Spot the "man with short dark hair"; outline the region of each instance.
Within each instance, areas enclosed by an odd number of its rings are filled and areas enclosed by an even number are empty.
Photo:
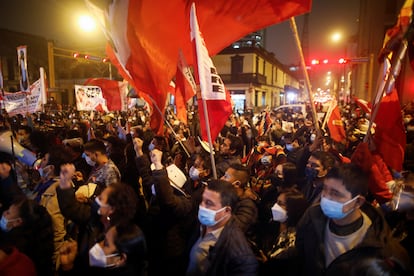
[[[117,183],[121,181],[121,176],[119,170],[113,161],[107,156],[105,144],[101,140],[93,139],[84,144],[84,154],[83,156],[88,164],[92,166],[92,170],[87,181],[88,184],[90,182],[98,184],[103,184],[107,186],[112,183]]]
[[[219,178],[223,176],[228,167],[232,164],[241,164],[241,156],[243,148],[243,143],[241,138],[232,134],[228,134],[227,136],[220,145],[219,152],[217,155],[216,163],[217,175]]]
[[[381,256],[385,258],[393,256],[408,265],[406,252],[392,237],[387,223],[381,214],[369,204],[365,204],[365,196],[368,191],[368,181],[363,171],[354,164],[346,164],[332,168],[326,176],[324,181],[322,195],[320,204],[312,206],[306,211],[299,223],[297,229],[296,245],[299,255],[299,259],[303,261],[303,275],[336,275],[341,272],[346,273],[347,269],[346,265],[352,265],[352,262],[358,261],[358,251],[363,250],[372,250],[373,256]]]
[[[232,212],[237,200],[237,196],[232,184],[226,181],[220,180],[210,180],[203,193],[202,201],[199,207],[198,218],[201,225],[199,238],[192,247],[190,254],[190,260],[186,275],[256,275],[258,263],[244,235],[236,224],[233,218]]]
[[[258,214],[256,203],[253,201],[257,199],[257,196],[252,192],[248,186],[248,182],[250,177],[248,168],[244,167],[243,165],[237,164],[232,164],[226,171],[225,175],[220,179],[230,182],[235,188],[237,195],[238,199],[233,212],[235,219],[241,230],[245,233],[257,222]]]
[[[330,153],[322,151],[316,151],[312,152],[307,162],[305,170],[305,183],[302,187],[302,191],[304,194],[308,202],[311,204],[318,202],[320,198],[320,194],[322,190],[324,179],[328,172],[335,164],[335,160],[334,156]]]

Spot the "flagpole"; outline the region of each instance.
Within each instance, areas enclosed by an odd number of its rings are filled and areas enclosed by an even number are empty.
[[[207,107],[206,100],[202,97],[201,97],[203,108],[205,120],[207,134],[209,146],[211,163],[212,167],[213,177],[215,179],[217,179],[217,174],[214,156],[214,153],[212,143],[211,133],[210,129],[210,125]],[[201,90],[202,89],[201,87],[201,83],[200,86]]]
[[[311,85],[308,73],[306,67],[306,65],[298,33],[296,22],[294,17],[290,17],[290,25],[293,33],[297,48],[299,53],[301,66],[305,80],[305,84],[308,91],[308,95],[310,102],[312,110],[312,115],[314,123],[315,128],[318,132],[320,129],[317,116],[316,108],[314,102],[313,95],[311,91]]]
[[[215,162],[214,155],[212,140],[211,135],[209,118],[208,114],[207,105],[204,95],[208,93],[207,89],[207,85],[201,76],[205,76],[205,69],[200,61],[204,60],[203,59],[201,47],[203,42],[201,40],[199,35],[194,35],[194,39],[195,43],[198,77],[200,85],[200,96],[202,104],[206,128],[206,132],[208,140],[209,146],[211,164],[212,166],[213,178],[217,180],[217,174]],[[198,23],[196,17],[196,9],[194,1],[191,6],[191,12],[190,17],[193,18],[194,22],[190,23],[191,25],[192,32],[196,33],[200,32],[199,31]]]
[[[168,120],[164,118],[164,114],[163,113],[158,106],[153,98],[149,95],[148,95],[153,105],[161,115],[163,117],[164,121],[171,130],[174,136],[177,137],[177,140],[184,150],[187,156],[189,157],[191,156],[187,149],[180,139],[178,139],[178,137],[176,133],[171,125],[168,121]]]
[[[384,92],[389,93],[393,88],[395,84],[395,81],[400,72],[402,64],[402,61],[406,53],[408,47],[408,43],[405,38],[401,43],[395,58],[393,54],[393,62],[390,67],[385,73],[385,77],[381,77],[381,71],[379,77],[382,81],[378,85],[377,92],[372,100],[373,106],[372,112],[367,131],[364,138],[363,142],[367,142],[371,134],[371,129],[379,109],[381,100],[383,96]],[[389,57],[385,56],[383,61],[384,67],[386,63],[388,58]]]

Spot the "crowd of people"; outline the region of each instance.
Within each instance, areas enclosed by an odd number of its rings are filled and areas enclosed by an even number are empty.
[[[200,138],[200,128],[196,110],[188,110],[188,122],[180,122],[170,110],[165,116],[166,123],[162,135],[151,130],[149,114],[138,106],[125,112],[83,112],[72,109],[11,116],[3,112],[0,118],[0,222],[0,275],[98,275],[250,275],[412,275],[414,223],[414,105],[408,105],[402,109],[407,142],[403,173],[395,171],[385,165],[374,173],[366,168],[365,154],[354,154],[359,148],[368,147],[363,141],[370,118],[351,103],[341,106],[342,120],[346,128],[347,141],[334,142],[327,133],[316,128],[311,115],[286,111],[265,110],[257,114],[249,111],[232,114],[211,147]],[[16,145],[9,146],[11,141],[26,150],[24,156]]]

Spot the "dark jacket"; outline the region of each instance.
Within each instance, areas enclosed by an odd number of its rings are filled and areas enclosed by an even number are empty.
[[[153,176],[157,202],[160,208],[161,226],[165,236],[164,254],[171,256],[175,256],[183,254],[186,248],[186,245],[189,232],[196,221],[196,212],[195,214],[196,207],[190,196],[187,194],[183,194],[172,187],[169,182],[166,169],[153,171]]]
[[[100,221],[100,217],[97,213],[99,206],[93,201],[90,203],[81,203],[76,200],[74,189],[61,189],[57,186],[56,190],[60,209],[65,218],[70,220],[78,226],[79,232],[77,239],[78,241],[79,247],[78,251],[79,253],[78,257],[84,266],[88,266],[88,253],[90,249],[104,233],[104,226]],[[99,184],[96,189],[98,190]]]
[[[361,250],[361,248],[376,248],[385,257],[395,256],[409,266],[408,256],[402,247],[397,241],[393,239],[388,225],[383,216],[375,208],[368,204],[363,205],[361,210],[371,219],[372,223],[367,232],[362,242],[353,249],[339,256],[328,267],[325,267],[324,239],[326,226],[328,219],[323,213],[318,203],[307,210],[297,226],[296,247],[298,251],[299,257],[303,262],[302,275],[334,275],[329,272],[338,270],[334,267],[340,266],[346,260],[348,265],[352,265],[353,258],[350,262],[349,257],[356,250]]]
[[[233,275],[257,275],[258,271],[258,263],[254,254],[243,233],[233,218],[231,218],[224,228],[215,245],[216,246],[210,247],[208,258],[210,265],[207,271],[206,275],[218,275],[222,276]]]
[[[170,186],[166,169],[151,171],[148,157],[146,155],[136,158],[136,163],[138,171],[142,178],[142,185],[147,192],[147,197],[149,202],[148,211],[143,224],[143,230],[145,234],[148,245],[149,259],[149,274],[160,275],[168,274],[180,275],[184,274],[186,266],[188,237],[194,227],[197,218],[195,205],[192,199],[187,193],[183,194]],[[151,190],[153,184],[156,195],[152,195]]]
[[[242,231],[244,233],[245,233],[249,230],[251,230],[253,226],[257,223],[258,215],[258,211],[257,207],[255,203],[252,199],[248,198],[240,198],[236,204],[233,214],[235,216],[233,216],[239,227]]]

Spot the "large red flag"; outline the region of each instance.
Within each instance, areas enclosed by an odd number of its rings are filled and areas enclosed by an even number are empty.
[[[402,171],[402,164],[404,159],[404,155],[406,140],[405,129],[403,123],[400,105],[397,92],[395,89],[389,94],[384,96],[381,101],[378,112],[375,119],[375,123],[376,125],[374,138],[376,149],[383,159],[385,163],[393,169],[398,171]]]
[[[112,52],[108,54],[112,62],[116,65],[122,76],[126,78],[134,87],[138,93],[144,93],[150,96],[155,104],[163,111],[165,106],[167,89],[176,72],[178,55],[180,48],[188,63],[194,65],[191,42],[188,36],[190,29],[189,19],[191,2],[179,0],[140,0],[108,1],[102,2],[86,0],[88,4],[104,27]],[[210,54],[214,55],[238,39],[252,32],[280,22],[294,16],[309,12],[312,0],[226,0],[228,1],[214,0],[207,1],[195,0],[198,11],[198,21]],[[152,120],[153,129],[157,124],[162,124],[163,120]]]
[[[333,140],[337,142],[341,142],[345,140],[346,139],[346,135],[343,124],[338,106],[336,100],[332,100],[326,115],[327,119],[327,126],[329,130],[330,135]]]
[[[227,120],[232,112],[232,106],[229,94],[224,85],[210,57],[202,35],[199,29],[195,7],[195,3],[192,6],[190,18],[191,30],[191,38],[194,42],[197,62],[197,74],[200,85],[200,96],[198,96],[198,104],[200,123],[201,132],[203,140],[209,141],[207,128],[209,128],[211,140],[215,140]],[[208,117],[208,122],[204,112],[207,111]],[[203,104],[203,99],[207,105],[204,108]]]

